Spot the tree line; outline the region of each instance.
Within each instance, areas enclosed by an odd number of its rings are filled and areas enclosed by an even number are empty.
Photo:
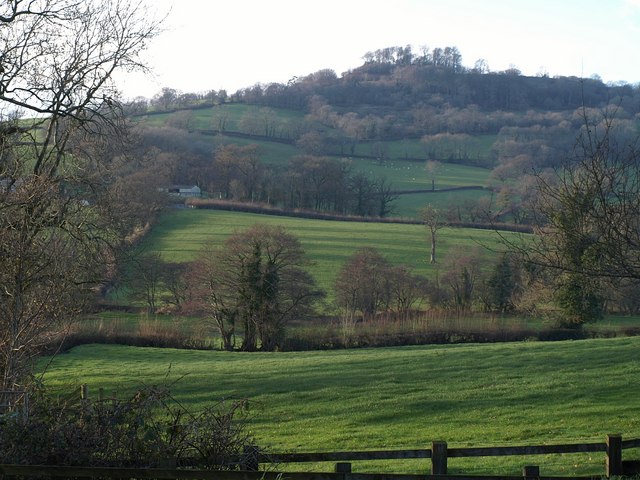
[[[620,98],[626,111],[638,111],[638,88],[624,83],[606,84],[595,74],[588,78],[551,76],[543,71],[532,77],[523,76],[516,65],[502,71],[492,71],[486,60],[479,58],[470,66],[463,65],[463,55],[456,46],[436,47],[406,45],[386,47],[367,52],[362,56],[363,64],[338,75],[332,69],[324,69],[302,76],[292,78],[286,83],[255,84],[231,93],[224,90],[210,90],[203,92],[184,92],[167,86],[150,98],[138,97],[128,103],[129,112],[138,114],[153,111],[171,111],[182,108],[203,107],[229,102],[239,102],[266,106],[306,110],[312,97],[319,96],[338,108],[343,108],[364,105],[404,110],[411,105],[431,104],[435,99],[455,108],[463,108],[469,105],[475,105],[485,111],[504,110],[514,112],[532,109],[556,111],[573,110],[583,104],[601,106]]]
[[[252,85],[235,93],[232,98],[243,102],[284,108],[305,109],[313,95],[319,95],[338,108],[352,108],[358,105],[403,110],[412,105],[427,105],[436,100],[456,108],[475,105],[484,110],[526,111],[530,109],[558,111],[576,109],[583,103],[601,106],[616,98],[625,98],[625,109],[638,107],[638,88],[627,84],[605,84],[596,76],[589,78],[565,77],[550,77],[545,72],[533,77],[523,76],[516,67],[497,72],[491,71],[486,61],[479,58],[471,68],[462,67],[462,56],[456,47],[424,49],[416,56],[409,46],[385,48],[365,54],[363,65],[342,73],[340,77],[334,72],[327,69],[293,79],[287,84]]]
[[[277,206],[286,209],[307,209],[348,215],[386,217],[393,211],[393,202],[397,197],[386,178],[372,176],[356,170],[349,160],[310,154],[302,154],[292,157],[288,162],[269,164],[263,158],[259,146],[254,144],[242,145],[231,143],[220,144],[212,153],[210,144],[202,144],[202,151],[194,151],[190,155],[188,149],[198,149],[197,142],[191,142],[187,148],[189,136],[184,136],[185,143],[172,142],[168,145],[156,144],[171,150],[162,152],[153,147],[148,150],[147,156],[154,155],[153,165],[148,165],[123,177],[118,181],[136,198],[142,202],[146,196],[150,202],[159,197],[158,188],[172,184],[196,184],[206,191],[211,198],[239,202],[246,202]],[[157,138],[161,142],[168,138],[160,133]],[[138,185],[144,178],[147,184],[146,188]],[[126,187],[130,182],[138,187]],[[141,209],[146,212],[150,205]],[[179,134],[176,139],[182,138]]]

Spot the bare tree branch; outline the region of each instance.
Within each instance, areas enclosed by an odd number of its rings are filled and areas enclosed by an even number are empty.
[[[139,54],[158,32],[159,22],[148,18],[141,3],[117,0],[79,2],[74,0],[11,0],[0,5],[0,286],[0,372],[3,389],[13,388],[26,380],[31,364],[30,360],[50,338],[60,332],[64,322],[81,310],[113,260],[113,247],[117,247],[122,233],[111,220],[105,192],[113,178],[109,173],[116,148],[126,137],[125,124],[120,120],[117,92],[111,76],[117,69],[144,69]]]

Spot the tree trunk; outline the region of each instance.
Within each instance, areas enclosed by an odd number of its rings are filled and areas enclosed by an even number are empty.
[[[430,259],[430,263],[435,265],[436,261],[436,232],[432,228],[431,233],[431,242]]]

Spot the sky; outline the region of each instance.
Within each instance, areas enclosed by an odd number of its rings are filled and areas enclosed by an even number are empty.
[[[166,16],[160,36],[155,38],[143,58],[153,71],[151,75],[127,74],[115,78],[126,100],[141,96],[151,98],[164,87],[195,93],[223,89],[230,93],[256,84],[281,83],[325,69],[333,69],[339,77],[344,72],[362,65],[364,53],[387,47],[412,45],[413,49],[456,46],[462,55],[462,65],[472,68],[477,59],[484,59],[492,71],[500,71],[515,66],[525,75],[537,75],[590,77],[597,74],[606,82],[624,82],[635,84],[640,83],[640,0],[269,0],[148,0],[148,15]]]

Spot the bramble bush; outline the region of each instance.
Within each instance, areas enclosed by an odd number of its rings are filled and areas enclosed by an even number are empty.
[[[221,402],[198,413],[191,412],[182,405],[163,387],[147,387],[139,390],[128,399],[78,399],[74,401],[65,401],[41,391],[33,392],[27,417],[11,413],[0,416],[0,464],[60,465],[145,468],[172,467],[182,465],[190,465],[212,470],[231,470],[239,468],[245,447],[254,444],[245,427],[248,411],[248,401]]]

